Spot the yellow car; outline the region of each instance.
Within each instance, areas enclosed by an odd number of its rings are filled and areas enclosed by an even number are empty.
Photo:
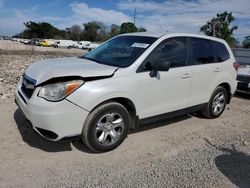
[[[44,40],[40,42],[39,43],[40,46],[49,47],[53,45],[54,43],[54,39],[53,41],[51,40]]]

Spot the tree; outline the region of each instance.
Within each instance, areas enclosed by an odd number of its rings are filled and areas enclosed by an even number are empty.
[[[140,27],[138,30],[138,32],[146,32],[147,31],[144,27]]]
[[[109,27],[103,23],[101,22],[96,22],[99,26],[99,28],[97,32],[97,37],[96,41],[100,41],[101,42],[105,41],[110,38]]]
[[[120,33],[123,34],[121,33],[126,33],[137,32],[137,28],[136,27],[133,23],[129,22],[125,22],[127,23],[123,23],[120,28]]]
[[[79,41],[80,39],[80,35],[81,31],[82,31],[80,26],[78,25],[74,25],[70,28],[69,33],[70,31],[70,39],[72,40]]]
[[[38,23],[31,21],[25,23],[24,24],[26,28],[23,32],[18,35],[19,37],[26,38],[52,38],[57,35],[62,35],[63,33],[64,32],[60,30],[48,23],[44,22],[38,22]]]
[[[227,11],[223,12],[225,13],[217,14],[215,18],[213,18],[200,28],[200,31],[209,36],[214,36],[225,40],[230,44],[228,45],[234,46],[237,44],[237,40],[233,37],[233,32],[238,29],[238,26],[232,26],[230,27],[231,24],[235,19],[232,14],[232,12],[228,13]]]
[[[98,33],[98,30],[102,28],[101,27],[99,23],[94,21],[92,22],[90,22],[83,24],[84,28],[83,35],[85,40],[93,41],[97,41],[98,35],[97,37]]]
[[[101,22],[94,21],[86,23],[83,24],[84,28],[82,31],[81,26],[77,25],[74,25],[70,27],[68,27],[63,30],[58,29],[52,25],[48,23],[44,22],[36,22],[31,21],[24,23],[26,29],[22,32],[15,36],[17,37],[22,38],[28,38],[28,39],[32,38],[63,39],[81,41],[79,40],[98,41],[103,42],[121,33],[135,32],[139,31],[140,32],[146,31],[147,30],[143,27],[137,28],[136,27],[133,23],[128,22],[121,25],[121,27],[115,24],[107,25]]]
[[[113,37],[119,34],[120,32],[120,27],[118,25],[112,24],[111,26],[110,33],[110,37]]]
[[[250,48],[250,35],[248,36],[246,36],[243,42],[243,48]]]

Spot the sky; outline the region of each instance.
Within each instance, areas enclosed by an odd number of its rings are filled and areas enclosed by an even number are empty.
[[[225,11],[233,12],[233,16],[237,19],[232,23],[238,25],[238,29],[235,33],[235,37],[242,41],[245,36],[250,34],[250,0],[0,0],[0,35],[8,35],[10,36],[19,33],[25,29],[23,23],[29,21],[48,22],[60,29],[64,29],[75,24],[81,25],[90,21],[99,21],[108,25],[115,24],[119,25],[124,22],[133,22],[135,7],[136,9],[136,18],[135,23],[137,27],[144,26],[149,32],[177,32],[198,33],[201,26],[216,15],[216,13],[221,13]]]

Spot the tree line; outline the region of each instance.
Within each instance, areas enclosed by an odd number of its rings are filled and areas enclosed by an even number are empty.
[[[144,32],[147,30],[143,27],[141,27],[137,28],[133,23],[129,22],[123,23],[119,26],[115,24],[113,24],[109,26],[101,22],[94,21],[86,23],[85,22],[82,26],[78,25],[74,25],[70,27],[63,30],[61,30],[57,28],[49,23],[43,22],[36,22],[30,21],[25,23],[24,24],[26,28],[23,32],[22,32],[14,36],[14,37],[30,39],[35,38],[58,39],[63,39],[79,41],[95,41],[102,42],[119,34],[125,33],[136,32]]]
[[[125,33],[136,32],[143,32],[147,30],[143,27],[137,28],[133,23],[129,22],[123,23],[119,26],[115,24],[108,26],[101,22],[94,21],[82,24],[82,26],[78,25],[74,25],[68,28],[61,30],[46,22],[40,22],[38,23],[31,21],[24,23],[26,29],[22,32],[15,36],[15,37],[32,39],[30,38],[41,38],[62,39],[66,39],[79,41],[83,40],[92,41],[97,41],[102,42],[119,34]],[[222,13],[218,13],[215,17],[208,21],[200,28],[200,32],[201,32],[207,35],[217,37],[226,40],[231,47],[235,47],[239,46],[239,41],[234,36],[234,31],[238,30],[238,25],[233,25],[235,18],[232,13],[226,11]],[[250,48],[250,35],[248,35],[243,42],[242,45],[245,48]]]

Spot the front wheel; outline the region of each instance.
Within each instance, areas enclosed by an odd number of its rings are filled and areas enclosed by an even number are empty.
[[[129,128],[131,119],[129,114],[126,108],[122,105],[118,103],[114,102],[110,102],[102,105],[93,110],[89,115],[86,120],[83,127],[82,135],[82,139],[85,144],[92,150],[96,152],[104,152],[109,151],[115,148],[121,144],[126,137],[128,133]]]
[[[201,113],[206,117],[209,118],[216,118],[220,116],[223,112],[225,109],[227,101],[228,95],[228,94],[225,88],[220,86],[218,86],[213,93],[207,105]]]

